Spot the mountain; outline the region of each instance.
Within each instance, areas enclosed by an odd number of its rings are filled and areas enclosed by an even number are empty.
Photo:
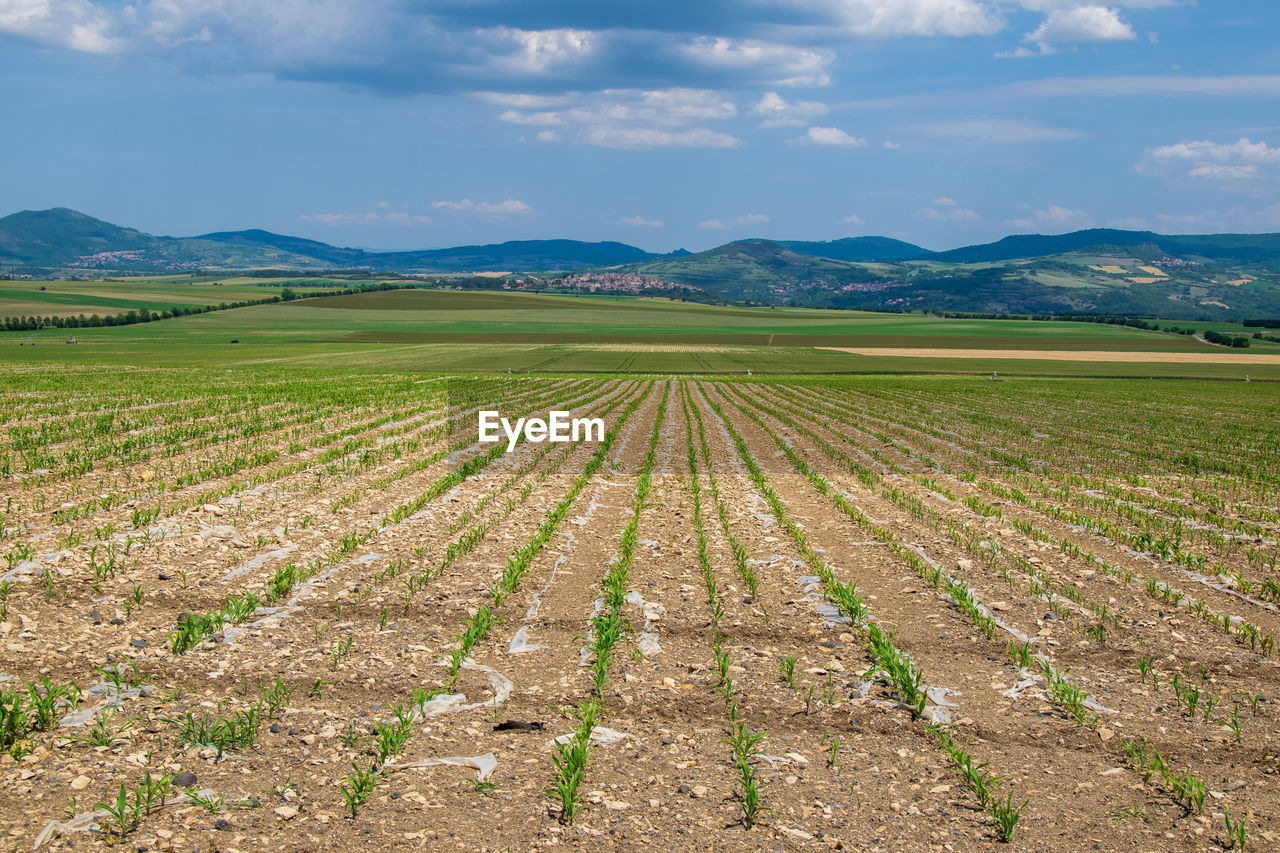
[[[702,252],[677,257],[667,256],[625,266],[624,270],[648,277],[694,286],[725,299],[770,302],[788,302],[799,289],[833,290],[850,282],[874,280],[879,274],[852,262],[801,253],[783,244],[760,239],[731,243]]]
[[[321,242],[255,230],[211,233],[196,238],[237,246],[269,246],[322,261],[334,268],[357,268],[388,271],[456,272],[497,270],[510,271],[564,270],[585,267],[607,266],[644,260],[656,256],[632,246],[615,242],[590,243],[572,240],[533,240],[429,250],[373,252],[350,248],[339,248]]]
[[[864,236],[844,238],[831,241],[773,241],[780,245],[798,253],[839,260],[858,262],[889,262],[906,260],[931,254],[928,250],[914,244],[881,236]]]
[[[218,232],[201,235],[194,239],[213,242],[231,246],[242,246],[248,248],[268,246],[296,255],[323,261],[334,267],[350,266],[358,263],[358,259],[368,254],[361,249],[339,248],[319,241],[282,235],[259,229],[250,229],[231,232]]]
[[[282,235],[259,229],[210,233],[191,238],[157,236],[107,223],[65,207],[41,211],[23,211],[0,219],[0,265],[14,267],[156,272],[201,269],[277,268],[306,270],[355,269],[389,272],[547,271],[633,263],[660,256],[623,243],[562,240],[511,241],[499,244],[404,252],[371,252],[358,249],[337,247],[318,241]]]
[[[11,262],[41,266],[67,264],[83,256],[112,251],[143,251],[156,249],[163,243],[162,239],[133,229],[117,226],[66,208],[55,208],[42,211],[24,211],[0,219],[0,257]]]
[[[1280,315],[1280,263],[1271,260],[1280,235],[1215,235],[1172,237],[1150,233],[1100,229],[1059,236],[1030,235],[1010,237],[996,243],[893,261],[853,261],[830,258],[832,244],[754,240],[738,242],[684,257],[665,257],[624,266],[621,270],[669,282],[694,286],[725,300],[813,307],[1007,314],[1090,313],[1163,317],[1181,320],[1239,320]],[[826,257],[795,251],[797,246],[823,252]]]
[[[992,243],[970,246],[942,252],[922,253],[916,258],[927,260],[958,263],[981,263],[1055,255],[1095,248],[1103,249],[1154,246],[1169,256],[1240,262],[1280,262],[1280,234],[1163,235],[1147,231],[1130,231],[1111,229],[1088,229],[1060,235],[1013,235]]]

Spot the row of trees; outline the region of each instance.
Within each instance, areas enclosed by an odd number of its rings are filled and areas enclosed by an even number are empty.
[[[1250,339],[1246,336],[1235,336],[1222,333],[1211,330],[1204,332],[1204,338],[1207,342],[1235,348],[1248,348],[1250,345]]]

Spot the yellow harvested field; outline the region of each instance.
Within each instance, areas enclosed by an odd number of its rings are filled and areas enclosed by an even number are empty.
[[[1256,279],[1250,276],[1244,276],[1240,278],[1226,281],[1229,285],[1240,286],[1250,283]]]
[[[1123,274],[1127,271],[1124,267],[1113,265],[1101,265],[1095,268],[1108,273],[1115,274]]]
[[[1198,304],[1203,305],[1211,305],[1219,307],[1226,309],[1230,309],[1230,306],[1218,300],[1205,300],[1198,303]]]
[[[1280,365],[1280,354],[1152,352],[1029,350],[1013,350],[930,348],[844,347],[819,347],[819,349],[869,356],[885,357],[973,359],[977,358],[1098,362],[1213,364],[1255,364]]]
[[[1166,277],[1160,276],[1141,276],[1137,277],[1126,277],[1129,281],[1142,284],[1159,282],[1166,280]]]
[[[1157,267],[1151,266],[1140,266],[1137,268],[1156,276],[1167,277],[1167,273]]]

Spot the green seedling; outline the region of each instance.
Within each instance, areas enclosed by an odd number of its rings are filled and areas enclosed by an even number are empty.
[[[796,661],[794,657],[787,655],[781,658],[779,666],[779,670],[788,686],[794,689],[795,685],[795,671]]]

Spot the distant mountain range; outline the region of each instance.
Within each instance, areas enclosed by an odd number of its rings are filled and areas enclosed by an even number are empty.
[[[991,243],[938,252],[888,237],[868,236],[826,241],[741,240],[695,254],[682,250],[662,255],[617,242],[534,240],[417,251],[375,252],[257,230],[210,233],[188,238],[157,236],[108,223],[65,208],[23,212],[0,218],[0,272],[174,272],[203,269],[366,270],[376,274],[417,273],[611,271],[692,286],[723,300],[874,309],[914,309],[1003,313],[1098,312],[1213,319],[1280,317],[1280,234],[1163,235],[1146,231],[1091,229],[1056,235],[1014,235]]]
[[[622,243],[563,240],[514,241],[493,245],[399,252],[373,252],[257,230],[212,233],[188,238],[157,236],[108,223],[69,209],[58,208],[42,211],[24,211],[0,219],[0,266],[113,271],[182,271],[198,269],[239,269],[270,268],[307,270],[360,269],[381,272],[547,271],[606,266],[645,260],[659,256]]]

